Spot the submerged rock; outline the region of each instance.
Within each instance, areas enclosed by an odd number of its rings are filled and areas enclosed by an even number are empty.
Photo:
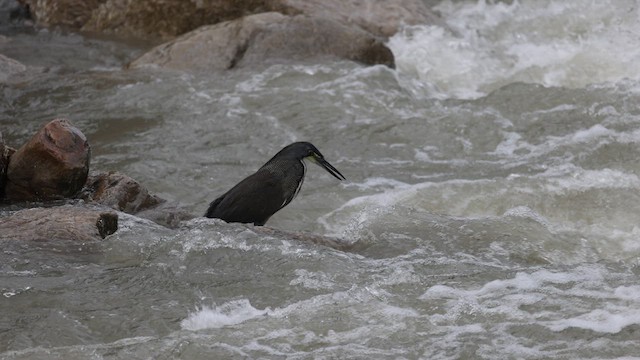
[[[48,123],[43,127],[25,144],[12,155],[9,162],[6,176],[5,197],[11,201],[43,201],[71,197],[77,194],[85,184],[88,173],[90,158],[90,147],[84,134],[65,119],[57,119]]]
[[[135,180],[123,174],[115,172],[109,172],[107,173],[92,173],[87,180],[83,195],[86,200],[110,207],[130,214],[156,206],[164,201],[156,196],[149,194],[148,190]]]
[[[116,232],[118,227],[118,215],[114,212],[93,207],[74,205],[66,205],[47,208],[36,208],[20,210],[6,217],[0,217],[0,233],[3,240],[36,241],[54,241],[59,240],[84,242],[104,239],[107,236]]]
[[[347,59],[370,65],[381,64],[394,67],[393,54],[380,40],[360,29],[346,26],[334,20],[304,16],[286,16],[279,13],[272,12],[249,16],[237,20],[200,28],[153,49],[131,63],[129,68],[136,68],[151,65],[180,70],[205,71],[225,70],[241,66],[260,64],[275,60],[296,61],[307,60],[320,57],[329,57]]]
[[[176,227],[180,221],[193,218],[193,216],[181,208],[176,204],[169,203],[165,200],[149,193],[147,189],[137,181],[126,175],[116,172],[103,173],[92,173],[88,179],[82,197],[87,201],[107,206],[111,208],[151,220],[159,224],[169,227]]]

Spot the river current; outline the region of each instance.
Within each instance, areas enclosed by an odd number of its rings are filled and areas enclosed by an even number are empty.
[[[196,217],[173,230],[121,213],[119,230],[98,244],[18,243],[0,240],[0,359],[222,359],[227,358],[348,359],[631,359],[640,356],[640,8],[636,1],[563,1],[523,0],[511,2],[441,2],[437,7],[450,29],[433,26],[408,27],[388,41],[398,68],[368,67],[345,61],[278,65],[199,74],[156,69],[122,70],[122,66],[148,49],[148,45],[49,29],[6,28],[0,52],[31,67],[27,80],[0,85],[0,128],[8,145],[19,146],[47,121],[65,116],[87,136],[92,148],[91,169],[126,173],[163,198],[179,203],[195,215],[203,214],[209,202],[262,165],[283,146],[294,141],[311,141],[348,180],[340,182],[311,163],[299,197],[269,220],[267,227],[335,236],[355,246],[351,252],[266,235],[249,226]]]

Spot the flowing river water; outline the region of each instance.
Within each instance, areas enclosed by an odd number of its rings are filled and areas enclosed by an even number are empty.
[[[0,359],[222,359],[227,358],[348,359],[629,359],[640,354],[640,8],[637,1],[562,1],[522,0],[511,3],[443,2],[437,8],[452,31],[433,26],[408,27],[389,40],[398,68],[366,67],[346,61],[281,65],[199,74],[148,69],[127,71],[120,68],[149,46],[52,30],[9,29],[0,52],[38,70],[27,81],[0,86],[0,127],[7,143],[18,147],[46,121],[65,116],[86,134],[92,147],[92,169],[120,171],[135,178],[161,197],[177,202],[201,216],[211,200],[254,171],[288,142],[311,140],[348,181],[339,182],[317,166],[309,165],[304,186],[296,199],[267,223],[269,227],[335,236],[357,246],[350,252],[266,235],[249,226],[196,217],[173,230],[121,213],[119,231],[98,244],[22,243],[0,241]]]

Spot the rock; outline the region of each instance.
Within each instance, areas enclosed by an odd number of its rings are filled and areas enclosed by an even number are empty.
[[[73,205],[65,205],[56,207],[27,209],[18,211],[6,217],[0,217],[0,233],[3,240],[38,241],[51,241],[62,240],[83,242],[100,240],[117,231],[118,225],[118,216],[115,212],[102,210],[92,207]]]
[[[26,71],[27,67],[21,63],[15,60],[0,54],[0,82],[5,82],[15,75],[22,73]]]
[[[201,27],[174,40],[156,47],[132,62],[128,67],[135,68],[151,65],[180,70],[199,71],[219,71],[241,66],[261,64],[275,61],[300,61],[323,57],[329,57],[347,59],[370,65],[381,64],[394,67],[393,53],[379,40],[361,29],[348,27],[333,20],[322,18],[314,18],[301,15],[295,16],[286,16],[279,13],[271,12],[245,17],[241,19],[210,26]]]
[[[287,239],[315,244],[325,246],[342,251],[352,251],[355,245],[344,240],[306,232],[292,232],[280,230],[264,226],[250,228],[254,231],[269,235],[278,238]]]
[[[198,0],[194,1],[180,0],[108,0],[103,2],[83,28],[86,31],[91,31],[113,33],[124,35],[133,35],[139,37],[156,37],[171,38],[188,32],[204,25],[214,24],[267,10],[266,4],[268,0],[226,0]]]
[[[29,15],[28,9],[22,4],[16,0],[0,0],[0,24],[7,24],[11,22],[15,22],[20,21],[27,20]]]
[[[40,26],[63,26],[75,28],[80,28],[90,19],[93,13],[104,0],[20,0],[18,1],[28,8],[31,15]]]
[[[289,15],[305,15],[330,19],[348,25],[355,25],[377,36],[389,37],[396,33],[403,25],[432,24],[444,26],[444,22],[429,9],[423,0],[241,0],[77,0],[19,0],[22,4],[29,8],[32,15],[40,25],[47,26],[60,25],[80,29],[84,31],[108,33],[146,38],[171,38],[191,31],[199,27],[237,19],[244,16],[274,11]]]
[[[15,151],[15,150],[5,145],[3,139],[1,131],[0,134],[0,200],[4,198],[4,191],[6,184],[6,177],[9,161],[11,156]]]
[[[82,195],[82,198],[86,201],[108,206],[114,209],[145,218],[167,227],[176,228],[181,221],[190,219],[195,217],[176,204],[170,203],[154,195],[151,195],[145,187],[135,180],[126,175],[115,172],[109,172],[107,173],[92,173],[89,177]]]
[[[375,35],[386,37],[392,36],[400,30],[403,25],[432,24],[445,26],[443,21],[425,4],[424,0],[293,0],[278,0],[271,2],[271,10],[291,15],[301,14],[332,19],[347,24],[353,24]]]
[[[12,155],[7,170],[7,180],[5,188],[5,197],[11,201],[43,201],[71,197],[77,194],[85,184],[88,173],[90,157],[90,148],[84,135],[67,120],[63,119],[57,119],[48,123],[43,127],[25,144]]]
[[[142,210],[152,208],[165,201],[155,196],[149,194],[148,190],[135,180],[123,174],[115,172],[110,172],[106,173],[93,173],[87,179],[85,188],[83,190],[83,199],[110,207],[130,214],[134,214]]]

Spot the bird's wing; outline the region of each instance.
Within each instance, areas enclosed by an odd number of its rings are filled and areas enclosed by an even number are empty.
[[[211,203],[205,216],[215,218],[219,218],[229,222],[256,223],[264,223],[272,215],[288,203],[282,192],[279,182],[268,171],[258,171],[245,179],[239,183],[226,193],[215,200]]]

